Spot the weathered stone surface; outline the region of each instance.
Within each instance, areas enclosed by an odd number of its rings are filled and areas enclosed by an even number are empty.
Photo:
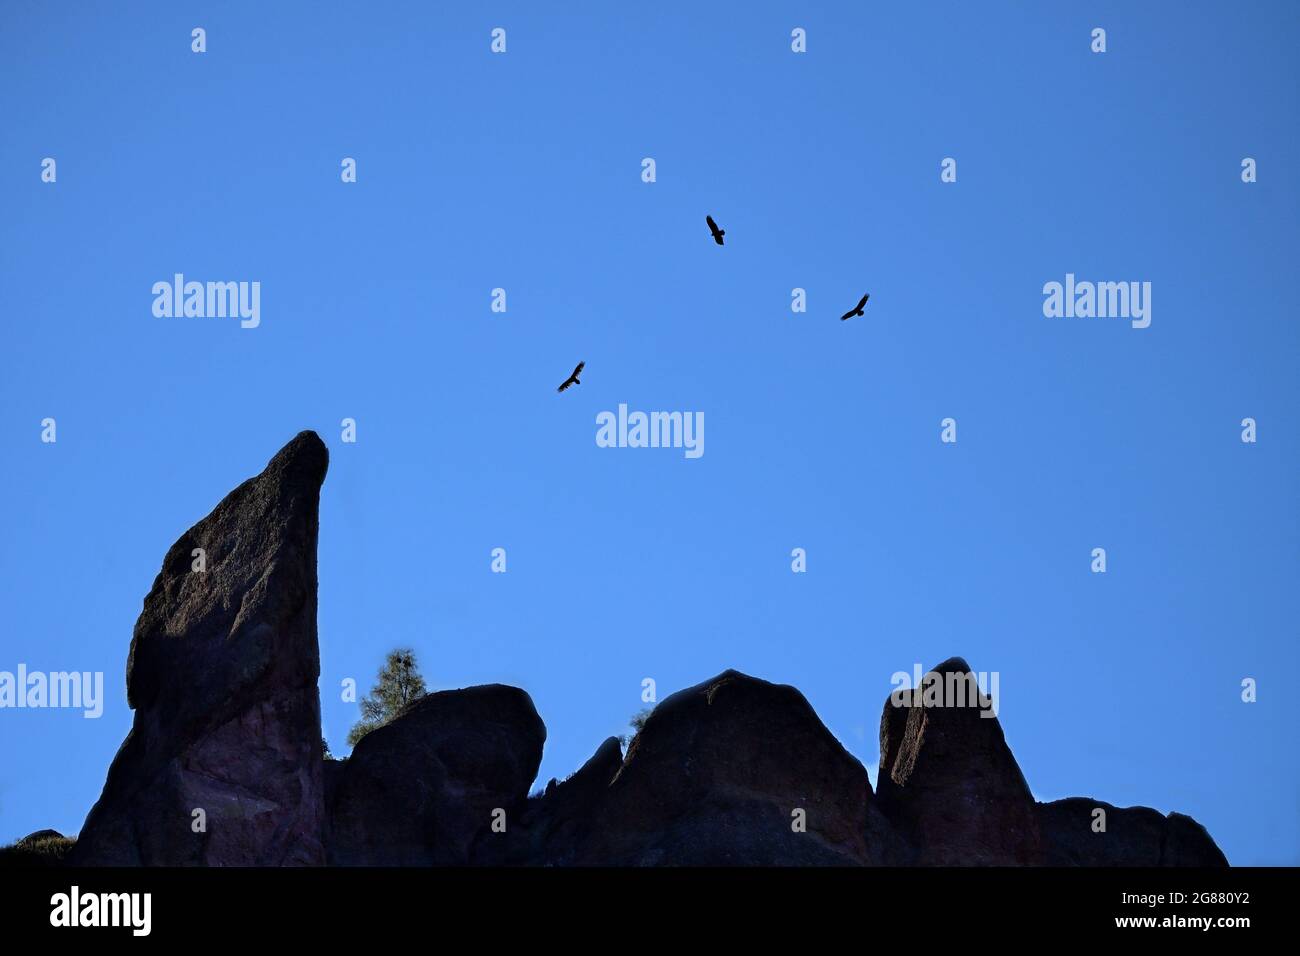
[[[315,433],[303,432],[286,445],[258,476],[243,483],[169,549],[136,625],[127,666],[128,699],[135,712],[133,727],[110,768],[103,793],[87,817],[71,859],[80,865],[273,865],[322,863],[323,812],[318,674],[316,561],[319,493],[328,465],[328,450]],[[193,832],[194,810],[206,813],[206,832]],[[193,550],[205,551],[206,570],[193,571]]]
[[[879,775],[876,787],[880,808],[913,849],[909,861],[921,865],[1030,865],[1039,861],[1041,854],[1036,803],[1004,738],[999,719],[980,705],[969,666],[958,657],[937,666],[922,682],[922,688],[897,692],[886,702],[881,722]],[[933,680],[933,691],[926,694],[926,683]]]
[[[803,696],[793,687],[772,684],[729,670],[715,678],[668,697],[656,707],[630,745],[625,760],[596,807],[590,827],[578,837],[573,863],[603,865],[857,865],[878,861],[882,849],[873,843],[881,824],[871,805],[871,784],[863,767],[826,729]],[[806,832],[793,831],[796,810],[806,814]]]
[[[619,738],[611,737],[606,739],[582,767],[564,781],[550,780],[543,792],[529,799],[505,835],[481,833],[472,852],[472,862],[481,865],[567,865],[573,863],[577,846],[589,831],[597,810],[605,799],[610,784],[622,767],[623,755]]]
[[[432,693],[411,705],[398,719],[365,735],[345,762],[329,810],[329,862],[344,865],[449,865],[470,863],[470,849],[479,833],[490,828],[494,809],[505,810],[507,825],[521,810],[541,760],[546,731],[527,692],[501,684]]]
[[[1189,817],[1176,813],[1165,816],[1153,809],[1145,807],[1119,808],[1094,798],[1066,798],[1037,805],[1044,853],[1042,863],[1055,866],[1227,866],[1227,860],[1203,827]],[[1097,832],[1093,829],[1096,809],[1105,810],[1105,832]]]

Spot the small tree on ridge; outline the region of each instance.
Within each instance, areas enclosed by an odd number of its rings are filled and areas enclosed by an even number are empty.
[[[404,712],[406,707],[427,694],[426,686],[418,668],[412,648],[398,648],[388,653],[385,663],[378,674],[376,684],[360,702],[361,718],[348,734],[347,743],[353,748],[368,733],[390,722]]]

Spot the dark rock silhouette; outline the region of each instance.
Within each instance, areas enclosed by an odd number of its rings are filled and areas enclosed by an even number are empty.
[[[31,844],[47,840],[64,840],[69,839],[57,830],[48,828],[44,828],[28,834],[16,842],[17,845]]]
[[[619,738],[611,737],[606,739],[582,767],[563,782],[552,779],[541,794],[530,799],[504,835],[483,831],[472,852],[474,862],[481,865],[569,865],[574,864],[577,848],[589,832],[597,810],[606,798],[609,786],[624,764]]]
[[[958,657],[941,664],[922,679],[922,688],[895,692],[886,702],[881,723],[878,792],[881,809],[915,850],[911,862],[922,865],[1029,865],[1040,861],[1042,854],[1035,800],[1004,738],[1000,723],[981,699],[969,667]],[[933,693],[924,690],[932,682]]]
[[[873,810],[869,778],[861,764],[832,736],[798,690],[730,671],[669,697],[657,705],[629,746],[625,761],[592,812],[591,824],[576,846],[573,861],[582,864],[677,865],[866,864],[883,860],[882,822]],[[795,832],[796,813],[802,812],[807,832]]]
[[[102,795],[89,814],[70,859],[75,864],[102,865],[279,865],[324,863],[322,762],[318,692],[317,585],[316,561],[319,493],[328,465],[328,449],[313,432],[303,432],[286,445],[257,477],[243,483],[169,549],[135,627],[127,667],[128,700],[135,713],[132,729],[111,765]],[[203,549],[206,570],[194,571],[195,549]],[[206,817],[206,832],[195,832],[196,809]]]
[[[76,842],[53,829],[41,829],[25,836],[10,846],[0,848],[0,868],[43,868],[60,866],[64,862]]]
[[[127,689],[136,718],[76,843],[43,831],[0,853],[0,865],[78,865],[891,865],[1222,866],[1228,863],[1204,828],[1189,817],[1077,798],[1037,804],[965,661],[953,657],[925,677],[921,687],[892,694],[881,715],[879,780],[874,793],[865,769],[830,733],[798,690],[730,670],[661,701],[623,754],[617,738],[608,738],[575,774],[529,798],[547,733],[526,691],[495,684],[429,694],[362,739],[346,761],[323,759],[317,683],[319,668],[316,622],[318,503],[329,455],[317,435],[304,431],[276,455],[262,474],[239,486],[169,549],[136,626],[127,667]],[[204,549],[206,570],[193,570],[195,549]],[[194,832],[195,810],[205,812],[204,832]],[[1093,826],[1098,808],[1105,810],[1105,831]]]
[[[1153,809],[1144,807],[1120,808],[1089,798],[1068,798],[1038,805],[1040,829],[1044,840],[1044,864],[1061,866],[1228,866],[1227,860],[1202,826],[1187,816],[1175,812],[1165,816]],[[1094,829],[1100,819],[1104,820],[1105,831]],[[1096,814],[1097,809],[1105,811],[1103,819]]]
[[[432,693],[413,703],[400,717],[364,736],[343,765],[329,808],[329,862],[344,865],[449,865],[470,863],[470,847],[479,831],[491,831],[494,812],[501,810],[506,827],[523,803],[540,764],[546,731],[529,695],[519,689],[498,684]]]

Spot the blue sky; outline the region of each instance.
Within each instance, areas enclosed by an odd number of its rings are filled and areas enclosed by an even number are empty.
[[[502,681],[528,689],[549,729],[539,782],[572,772],[639,708],[643,677],[665,695],[730,667],[801,688],[831,730],[875,773],[878,723],[892,673],[957,655],[998,675],[1008,741],[1040,800],[1078,795],[1193,814],[1237,865],[1300,863],[1296,698],[1300,336],[1293,312],[1300,7],[1290,3],[587,4],[562,17],[525,4],[81,4],[8,2],[0,13],[0,380],[1,670],[103,670],[108,694],[101,720],[68,710],[0,710],[0,842],[44,826],[77,831],[131,722],[122,679],[133,624],[168,546],[302,428],[316,429],[331,448],[319,550],[322,718],[337,753],[357,712],[338,695],[344,677],[368,687],[388,648],[413,646],[432,689]],[[192,279],[260,281],[261,322],[153,317],[151,286],[180,272]],[[704,412],[707,451],[597,448],[595,415],[618,408]],[[1043,316],[1043,285],[1068,274],[1096,281],[1150,281],[1153,322]],[[554,393],[578,359],[588,363],[580,388]],[[726,247],[709,241],[706,212],[728,231]],[[958,443],[940,443],[942,418],[957,419]],[[1258,160],[1258,183],[1241,182],[1242,157]],[[341,158],[356,158],[358,182],[340,182]],[[1108,572],[1090,573],[1092,548],[1107,549]],[[865,318],[837,318],[869,290]],[[492,28],[507,30],[507,53],[489,52]],[[507,549],[508,573],[490,573],[494,547]],[[957,159],[957,183],[939,182],[943,158]],[[1240,701],[1244,677],[1260,682],[1257,703]],[[57,419],[57,444],[40,442],[44,417]],[[357,420],[357,443],[340,442],[342,418]],[[807,54],[790,51],[793,28],[807,29]],[[794,287],[807,289],[808,313],[790,311]],[[1258,443],[1239,440],[1246,416],[1258,421]],[[794,547],[807,549],[808,572],[791,573]],[[190,52],[195,26],[207,29],[207,53]],[[57,159],[57,182],[41,182],[42,158]],[[1107,29],[1107,53],[1089,51],[1096,26]],[[657,182],[641,182],[642,158],[656,159]],[[489,310],[496,287],[507,290],[507,313]]]

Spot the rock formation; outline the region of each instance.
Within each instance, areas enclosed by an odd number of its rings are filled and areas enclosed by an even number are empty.
[[[279,865],[324,863],[322,759],[318,692],[319,656],[316,632],[318,505],[329,452],[316,434],[304,431],[283,448],[258,476],[243,483],[169,549],[135,627],[127,667],[128,700],[135,713],[132,729],[111,765],[103,793],[85,821],[71,862],[92,865]]]
[[[482,865],[569,865],[575,862],[576,849],[590,830],[592,822],[608,791],[609,786],[622,767],[623,755],[619,738],[611,737],[605,740],[583,766],[563,782],[550,780],[543,793],[525,802],[504,835],[482,831],[471,852],[475,863]]]
[[[344,763],[329,803],[329,863],[348,865],[449,865],[471,863],[469,848],[480,831],[490,831],[494,813],[506,824],[525,799],[540,764],[546,730],[529,696],[521,690],[497,684],[429,694],[409,707],[400,717],[364,736]]]
[[[798,690],[728,671],[711,680],[671,695],[656,707],[629,746],[625,760],[596,807],[588,831],[575,848],[574,862],[591,864],[676,865],[868,864],[882,861],[881,823],[873,812],[871,784],[864,768],[827,730]]]
[[[1042,854],[1035,800],[1003,736],[999,720],[982,700],[973,676],[965,662],[956,657],[940,664],[922,680],[922,688],[897,692],[886,702],[881,722],[878,785],[880,806],[915,850],[910,862],[922,865],[1026,865],[1038,862]],[[932,683],[933,693],[925,694],[926,683]]]
[[[674,694],[656,706],[624,754],[617,738],[608,738],[576,773],[529,798],[547,733],[527,692],[496,684],[429,694],[362,739],[346,761],[323,760],[317,688],[316,563],[319,494],[329,455],[317,435],[304,431],[171,547],[135,626],[126,681],[135,720],[69,858],[82,865],[831,865],[1227,865],[1206,830],[1188,817],[1078,798],[1038,804],[964,660],[941,663],[916,689],[891,694],[882,712],[877,792],[863,767],[830,733],[798,690],[730,671]]]
[[[504,837],[482,835],[476,848],[480,862],[562,865],[859,865],[885,862],[896,842],[872,804],[870,782],[864,767],[828,732],[799,691],[730,671],[668,697],[654,709],[622,759],[617,738],[609,738],[579,771],[562,783],[553,782],[526,807],[515,828]]]
[[[1044,864],[1060,866],[1227,866],[1228,862],[1204,828],[1190,817],[1177,813],[1165,816],[1147,807],[1118,808],[1102,801],[1086,798],[1068,798],[1038,805],[1039,824],[1044,840]],[[1104,817],[1097,816],[1098,809],[1104,811]],[[1097,829],[1103,821],[1105,830]]]

